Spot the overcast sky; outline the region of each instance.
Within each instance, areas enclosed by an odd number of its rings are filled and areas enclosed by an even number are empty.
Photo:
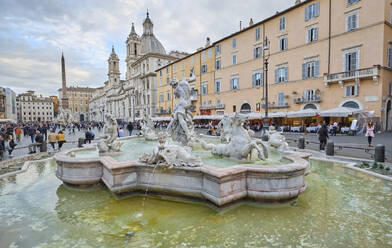
[[[67,85],[96,87],[101,86],[107,78],[107,60],[113,45],[120,59],[121,80],[125,78],[125,42],[134,21],[137,34],[142,35],[142,24],[145,18],[147,8],[154,25],[154,33],[164,46],[167,52],[174,50],[184,51],[190,53],[205,44],[206,37],[210,37],[212,42],[239,30],[240,20],[247,26],[251,17],[257,22],[293,5],[295,0],[174,0],[0,0],[0,86],[9,87],[18,93],[32,89],[43,95],[57,95],[57,91],[61,86],[61,52],[64,52],[66,63]]]

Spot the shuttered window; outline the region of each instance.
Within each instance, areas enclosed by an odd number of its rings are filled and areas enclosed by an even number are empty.
[[[348,52],[344,54],[344,70],[347,72],[354,71],[359,69],[359,52],[357,51],[353,52]]]
[[[283,82],[287,82],[288,80],[288,67],[280,67],[275,70],[275,81],[276,83]]]
[[[234,77],[230,79],[230,90],[234,90],[239,88],[239,81],[238,77]]]
[[[347,97],[354,96],[358,96],[358,84],[354,84],[356,85],[352,85],[346,86],[346,90],[345,95]]]
[[[259,41],[261,36],[260,33],[260,27],[257,27],[255,30],[255,40],[258,41]]]
[[[349,15],[347,15],[346,20],[346,31],[350,31],[354,30],[358,28],[358,13],[356,12],[357,13],[353,13]]]
[[[252,87],[256,87],[263,86],[263,73],[259,72],[257,72],[252,75]]]
[[[254,50],[254,59],[261,58],[262,54],[262,49],[260,45],[259,47],[255,47]]]
[[[390,45],[388,49],[388,63],[387,63],[389,68],[392,68],[392,45]]]
[[[286,17],[281,17],[279,20],[279,30],[281,31],[286,29]]]
[[[278,93],[277,105],[279,106],[283,106],[285,105],[284,100],[284,93],[282,92],[280,93]]]
[[[319,2],[312,4],[306,7],[305,10],[305,21],[307,21],[311,19],[315,18],[319,16]]]
[[[288,42],[287,43],[287,38],[285,35],[283,38],[282,36],[279,40],[279,50],[282,51],[287,50]]]
[[[307,43],[313,42],[318,40],[318,27],[312,27],[307,29]]]
[[[304,80],[310,78],[316,78],[320,76],[320,61],[312,61],[302,64],[302,79]]]

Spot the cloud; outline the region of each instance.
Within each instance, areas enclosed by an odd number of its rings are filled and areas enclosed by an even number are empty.
[[[61,74],[60,61],[62,51],[66,59],[67,85],[74,85],[96,87],[101,86],[107,78],[107,60],[113,44],[120,58],[122,79],[125,75],[125,41],[130,31],[131,22],[135,22],[136,30],[140,36],[142,32],[142,25],[147,8],[154,25],[154,33],[164,46],[166,51],[177,50],[191,52],[204,45],[206,37],[210,37],[214,41],[239,30],[239,21],[246,25],[251,17],[256,22],[294,4],[294,0],[290,3],[286,0],[249,0],[245,2],[236,0],[224,0],[220,1],[202,0],[195,1],[187,0],[178,1],[168,0],[86,0],[82,1],[76,0],[63,1],[51,0],[0,0],[0,86],[13,88],[18,94],[30,89],[46,95],[57,95],[57,89],[61,87]]]

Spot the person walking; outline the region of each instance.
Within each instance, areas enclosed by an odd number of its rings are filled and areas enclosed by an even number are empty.
[[[55,144],[57,141],[57,135],[54,130],[55,129],[51,129],[50,132],[49,137],[48,135],[49,142],[51,145],[53,149],[54,151],[55,149]]]
[[[118,131],[118,137],[124,137],[124,132],[123,128],[120,128]]]
[[[329,138],[328,134],[328,130],[326,124],[323,124],[319,130],[318,133],[320,144],[320,150],[324,150],[325,148],[326,142],[327,144],[327,139]]]
[[[18,143],[19,143],[21,139],[22,130],[18,125],[15,129],[16,139]]]
[[[372,140],[375,135],[374,132],[375,127],[374,126],[373,122],[369,121],[366,128],[366,132],[365,136],[367,137],[368,141],[368,146],[371,147],[372,147]]]
[[[333,131],[332,129],[333,132],[333,136],[336,136],[338,129],[338,123],[335,121],[333,124]]]
[[[127,128],[129,132],[129,136],[133,135],[132,134],[133,128],[134,128],[132,122],[129,122],[127,126]]]
[[[57,135],[58,147],[59,150],[61,150],[62,146],[66,141],[65,136],[62,131],[59,131]]]
[[[15,143],[13,135],[8,135],[8,154],[10,158],[14,157],[12,155],[12,153],[16,145],[16,143]]]
[[[31,139],[31,143],[34,143],[35,139],[35,135],[36,131],[34,127],[33,126],[32,124],[28,129],[28,135],[29,135]]]

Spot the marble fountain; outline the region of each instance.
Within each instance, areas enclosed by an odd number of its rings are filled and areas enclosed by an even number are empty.
[[[66,184],[75,187],[88,187],[102,182],[113,194],[120,196],[135,193],[147,192],[162,195],[198,199],[211,202],[218,206],[224,206],[242,200],[251,200],[265,202],[283,202],[297,198],[306,188],[305,176],[309,173],[308,154],[295,152],[290,152],[283,136],[274,130],[270,129],[270,137],[267,143],[253,137],[254,133],[242,127],[247,118],[239,114],[225,116],[221,122],[221,137],[209,137],[195,134],[190,107],[190,89],[187,79],[180,82],[172,82],[173,88],[178,101],[171,121],[166,132],[156,133],[152,127],[152,121],[146,118],[142,125],[142,137],[135,136],[121,138],[117,138],[117,124],[115,120],[110,114],[106,114],[105,137],[97,145],[60,152],[54,156],[57,166],[56,176]]]

